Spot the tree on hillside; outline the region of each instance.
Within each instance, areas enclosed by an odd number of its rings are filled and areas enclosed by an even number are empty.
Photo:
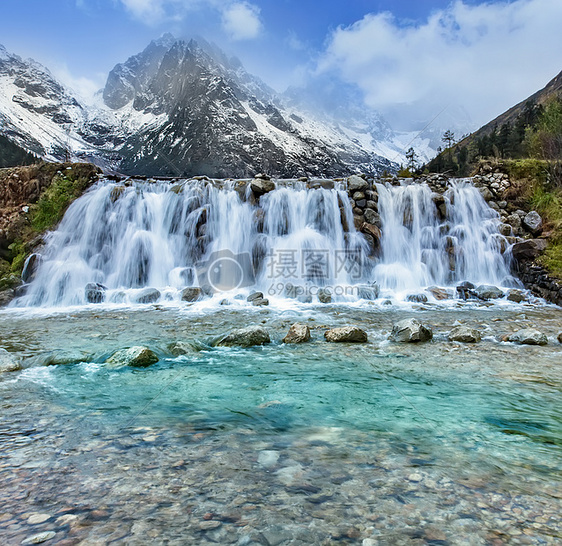
[[[455,137],[454,132],[450,131],[452,130],[447,130],[443,135],[441,140],[445,143],[447,144],[447,148],[451,148],[455,143]]]
[[[417,165],[417,155],[413,147],[410,147],[407,151],[405,155],[407,160],[407,169],[412,172],[416,171]]]
[[[531,156],[545,160],[549,163],[549,173],[554,183],[559,186],[562,186],[562,98],[552,98],[545,106],[540,115],[534,127],[527,130],[525,140],[528,149]]]

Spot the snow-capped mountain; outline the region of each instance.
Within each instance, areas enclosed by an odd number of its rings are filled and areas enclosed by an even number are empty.
[[[49,71],[34,61],[22,59],[0,47],[0,131],[18,144],[48,159],[63,159],[70,154],[73,158],[87,160],[126,174],[169,175],[251,176],[257,172],[265,172],[278,176],[335,176],[358,172],[375,173],[395,166],[388,158],[400,160],[400,143],[388,125],[374,113],[367,117],[364,111],[348,105],[346,111],[331,116],[315,112],[296,96],[281,97],[257,78],[247,73],[237,59],[228,58],[221,50],[201,39],[184,41],[166,35],[154,41],[142,52],[117,65],[109,74],[105,88],[98,95],[96,105],[85,104],[55,79]]]

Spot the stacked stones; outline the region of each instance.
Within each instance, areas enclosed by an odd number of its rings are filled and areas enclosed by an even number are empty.
[[[353,211],[355,228],[363,233],[369,245],[371,257],[377,255],[380,249],[381,229],[382,222],[378,210],[378,194],[375,187],[362,175],[352,175],[347,180],[347,189]],[[342,209],[342,222],[344,219]]]

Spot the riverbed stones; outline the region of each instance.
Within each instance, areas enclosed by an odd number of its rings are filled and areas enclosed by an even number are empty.
[[[418,303],[425,303],[429,300],[425,294],[410,294],[406,296],[406,300],[409,302]]]
[[[535,329],[529,328],[520,330],[508,336],[507,340],[515,343],[529,345],[548,345],[548,340],[546,335]]]
[[[542,224],[543,224],[541,216],[535,211],[531,211],[527,214],[526,214],[522,221],[523,227],[529,231],[534,235],[538,235],[542,230]]]
[[[456,327],[448,333],[448,339],[451,341],[466,343],[473,343],[481,341],[482,336],[480,332],[476,329],[461,325]]]
[[[41,544],[50,540],[56,536],[56,533],[53,531],[47,531],[32,536],[26,539],[21,542],[22,546],[25,545]]]
[[[106,362],[113,366],[147,367],[155,363],[159,360],[157,355],[147,347],[141,346],[134,346],[129,348],[116,351]]]
[[[366,332],[358,327],[354,326],[346,326],[331,329],[325,332],[324,336],[327,342],[342,342],[361,343],[365,343],[369,340]]]
[[[473,290],[473,291],[477,298],[483,300],[498,299],[504,297],[504,292],[496,286],[492,285],[480,285]]]
[[[99,283],[88,283],[85,287],[85,296],[86,302],[91,303],[101,303],[105,301],[105,293],[107,288],[103,285]]]
[[[147,304],[156,302],[160,299],[161,295],[160,291],[154,288],[144,288],[132,298],[134,303]]]
[[[21,369],[21,365],[18,359],[13,355],[6,350],[0,348],[0,373],[10,372],[17,371]]]
[[[425,342],[431,340],[433,336],[432,330],[424,325],[416,319],[405,319],[394,324],[391,335],[392,341],[413,343],[420,342]]]
[[[247,297],[247,301],[251,303],[254,306],[265,306],[269,305],[269,300],[265,298],[262,292],[259,292],[255,291],[257,292],[253,292]]]
[[[202,298],[202,291],[200,287],[187,287],[182,290],[181,297],[182,301],[191,302],[195,302]]]
[[[295,323],[290,328],[287,334],[283,339],[284,343],[292,344],[296,344],[305,342],[311,339],[310,329],[307,324]]]
[[[248,347],[267,344],[270,343],[270,336],[267,330],[263,327],[258,325],[254,325],[245,328],[234,330],[225,336],[219,339],[215,344],[217,346],[231,346]]]

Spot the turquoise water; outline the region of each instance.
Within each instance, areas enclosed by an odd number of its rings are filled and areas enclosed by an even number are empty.
[[[15,542],[41,531],[55,533],[53,540],[72,540],[96,543],[263,544],[417,544],[559,543],[562,481],[562,414],[560,410],[562,348],[554,339],[562,315],[560,309],[478,309],[464,311],[463,320],[484,329],[487,336],[480,344],[463,346],[446,342],[445,333],[459,316],[459,310],[429,310],[419,316],[434,326],[434,342],[417,346],[390,343],[387,338],[392,322],[405,311],[371,312],[336,307],[330,311],[304,310],[300,316],[278,311],[209,312],[194,320],[181,311],[150,309],[30,316],[7,313],[0,318],[2,345],[23,355],[25,370],[2,376],[0,534]],[[239,324],[265,322],[274,342],[269,346],[249,349],[207,348],[202,342]],[[161,361],[147,369],[111,368],[104,361],[116,348],[144,343],[158,352]],[[355,323],[360,318],[371,339],[367,345],[328,344],[322,339],[326,323]],[[551,337],[547,347],[521,347],[496,341],[496,336],[533,322]],[[313,342],[287,347],[279,341],[296,317],[313,325]],[[175,340],[198,342],[191,353],[174,358],[166,347]],[[40,524],[28,523],[33,513],[50,516]],[[54,355],[67,363],[41,367]],[[15,490],[27,492],[23,499],[14,498]]]

